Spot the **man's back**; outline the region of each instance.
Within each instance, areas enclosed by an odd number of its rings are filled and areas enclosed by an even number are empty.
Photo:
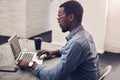
[[[92,38],[90,34],[81,27],[83,26],[79,27],[72,31],[68,37],[66,38],[68,38],[68,42],[64,48],[64,50],[68,51],[66,50],[68,50],[67,48],[69,47],[73,50],[69,50],[72,51],[73,52],[68,52],[67,56],[68,55],[72,55],[71,56],[70,58],[71,62],[69,62],[73,65],[75,65],[71,68],[75,67],[75,68],[71,73],[65,80],[97,80],[99,76],[99,64],[98,62],[99,58],[97,54],[95,46]],[[69,57],[69,56],[65,58],[69,60]],[[63,53],[63,55],[65,55],[67,54]]]

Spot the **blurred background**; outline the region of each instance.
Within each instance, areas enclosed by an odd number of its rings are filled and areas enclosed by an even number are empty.
[[[64,45],[66,42],[65,37],[69,34],[67,33],[62,33],[57,21],[57,15],[59,7],[59,5],[68,0],[0,0],[0,42],[2,43],[3,38],[8,38],[14,34],[15,33],[17,33],[20,38],[27,38],[32,39],[36,36],[40,36],[42,37],[44,41],[50,42],[55,44]],[[83,19],[82,23],[85,29],[91,33],[94,39],[97,49],[97,50],[99,53],[103,53],[105,51],[117,53],[120,53],[120,36],[119,38],[120,33],[119,29],[120,24],[119,20],[120,22],[120,1],[118,0],[76,0],[79,1],[81,3],[84,9],[84,12]]]

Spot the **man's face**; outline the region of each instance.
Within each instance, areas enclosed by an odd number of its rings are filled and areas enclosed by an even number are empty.
[[[66,32],[69,31],[70,25],[68,20],[68,16],[66,14],[64,10],[64,7],[60,7],[62,8],[59,8],[58,15],[58,19],[57,17],[60,28],[61,26],[62,32]]]

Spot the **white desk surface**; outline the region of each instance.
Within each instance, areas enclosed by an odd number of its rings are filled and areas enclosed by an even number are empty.
[[[35,73],[33,73],[30,71],[25,71],[19,70],[16,72],[0,72],[0,80],[41,80],[37,78],[34,74]],[[14,60],[15,62],[12,51],[10,47],[9,43],[5,43],[5,44],[0,45],[0,66],[15,66],[15,63]],[[42,49],[52,50],[61,48],[62,46],[49,43],[43,42],[42,43]],[[55,58],[50,60],[44,61],[44,64],[42,65],[46,65],[48,68],[52,68],[53,67],[58,63],[59,59],[60,58]],[[35,51],[34,45],[34,41],[30,40],[29,39],[28,43],[27,47],[28,46],[27,50],[30,51]],[[19,40],[20,44],[22,47],[22,49],[25,44],[22,43],[24,43],[23,40]]]

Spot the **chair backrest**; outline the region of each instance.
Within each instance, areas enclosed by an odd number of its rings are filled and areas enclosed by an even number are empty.
[[[104,77],[111,71],[112,67],[111,65],[107,65],[103,70],[103,72],[102,70],[100,76],[99,80],[103,80]]]

